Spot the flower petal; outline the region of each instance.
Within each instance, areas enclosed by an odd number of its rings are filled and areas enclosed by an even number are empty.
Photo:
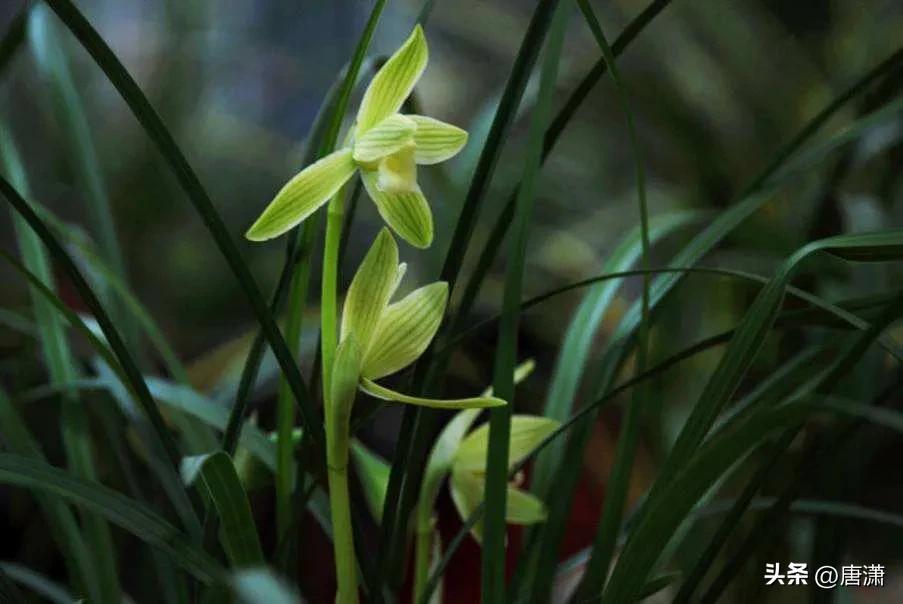
[[[427,44],[421,26],[417,25],[407,40],[389,59],[374,77],[364,95],[357,117],[356,138],[359,139],[378,123],[393,113],[397,113],[419,79],[427,64],[428,58]]]
[[[421,249],[429,247],[433,238],[433,223],[431,211],[427,202],[419,188],[413,192],[397,194],[380,191],[377,185],[377,171],[363,171],[362,179],[369,195],[373,200],[380,214],[385,221],[399,236],[412,245]]]
[[[381,192],[391,194],[401,194],[419,192],[417,181],[417,165],[415,161],[415,150],[413,142],[394,153],[385,157],[378,162],[378,173],[377,187]]]
[[[558,428],[560,422],[545,417],[525,415],[514,415],[512,419],[508,463],[509,467],[526,457],[537,445]],[[486,461],[486,454],[488,446],[489,424],[483,424],[467,436],[461,444],[455,460],[455,467],[460,470],[483,471]]]
[[[366,354],[372,340],[372,336],[395,288],[398,266],[398,247],[388,229],[382,228],[357,271],[349,288],[343,308],[341,330],[341,340],[346,339],[350,334],[354,334],[362,355]]]
[[[449,482],[450,492],[453,502],[461,518],[466,520],[483,500],[485,487],[483,477],[467,471],[463,472],[453,472]],[[482,543],[482,530],[483,522],[481,518],[471,530],[471,534],[477,542]]]
[[[413,141],[417,126],[414,120],[400,114],[393,114],[383,120],[367,132],[359,139],[355,141],[353,156],[356,162],[373,162],[393,153],[399,150]]]
[[[356,169],[351,149],[341,149],[321,159],[307,167],[286,183],[245,235],[247,239],[254,241],[263,241],[273,238],[286,232],[304,220],[337,193],[342,186],[350,179]]]
[[[449,472],[456,452],[461,441],[481,412],[481,409],[467,409],[457,412],[452,419],[447,423],[433,445],[423,475],[418,506],[429,510],[433,509],[443,481]],[[430,518],[421,515],[417,520],[422,523]],[[421,524],[418,528],[424,530],[430,528]]]
[[[434,399],[417,397],[403,394],[384,387],[366,378],[361,378],[360,383],[361,390],[374,397],[384,400],[398,402],[443,409],[461,409],[494,407],[505,405],[505,401],[492,397],[479,397],[459,399]]]
[[[506,520],[508,523],[521,525],[533,524],[545,521],[546,517],[546,510],[542,501],[533,495],[517,488],[509,486],[507,490],[506,505]]]
[[[373,335],[372,343],[364,359],[362,376],[374,380],[393,373],[407,366],[419,357],[427,347],[437,331],[442,319],[448,299],[448,288],[446,282],[438,282],[420,288],[409,294],[399,302],[389,305],[383,314]]]
[[[435,164],[451,158],[461,150],[468,140],[468,133],[464,130],[455,126],[430,117],[418,115],[408,115],[407,117],[416,124],[416,130],[413,137],[416,146],[415,159],[418,164]]]

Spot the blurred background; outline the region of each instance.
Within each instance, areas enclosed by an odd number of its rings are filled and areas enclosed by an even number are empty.
[[[846,85],[889,55],[903,42],[903,4],[895,0],[751,1],[674,0],[618,60],[632,98],[646,170],[652,215],[694,209],[694,222],[656,246],[653,265],[660,266],[714,213],[726,207],[787,141]],[[235,0],[230,2],[157,0],[80,0],[79,5],[145,91],[193,165],[265,292],[270,291],[283,261],[283,240],[253,245],[241,236],[285,181],[300,169],[307,135],[325,94],[350,56],[371,7],[362,0]],[[130,287],[149,310],[189,370],[194,385],[214,394],[235,384],[244,344],[256,325],[237,284],[188,201],[115,90],[51,14],[48,26],[55,28],[85,110]],[[529,247],[525,294],[531,296],[599,273],[607,256],[638,221],[634,169],[623,114],[609,79],[604,77],[581,107],[543,169]],[[467,128],[472,135],[467,149],[451,162],[422,169],[420,179],[436,217],[437,243],[425,254],[402,247],[409,289],[436,277],[493,111],[535,4],[526,0],[437,0],[427,28],[431,63],[415,93],[422,112]],[[703,263],[770,275],[777,263],[806,241],[831,234],[903,225],[903,122],[898,113],[785,188]],[[0,115],[20,150],[35,199],[62,220],[80,226],[94,240],[85,197],[55,103],[59,102],[28,38],[0,75]],[[747,284],[708,276],[692,276],[677,290],[653,330],[653,358],[663,358],[697,340],[732,327],[757,291]],[[693,358],[655,380],[663,420],[647,428],[635,476],[640,490],[721,352],[717,350]],[[562,335],[581,296],[579,291],[552,299],[523,316],[520,339],[524,356],[536,359],[537,370],[518,391],[518,411],[537,410],[543,401]],[[586,456],[585,473],[564,555],[587,545],[595,525],[618,426],[619,411],[606,411]],[[826,261],[806,265],[799,280],[804,286],[818,270],[820,294],[828,298],[874,293],[900,281],[901,271],[893,266],[855,268]],[[472,267],[495,219],[521,174],[527,120],[520,119],[507,142],[464,269]],[[903,476],[899,446],[876,446],[870,459],[856,469],[865,503],[903,511]],[[33,339],[0,325],[0,380],[9,392],[24,392],[43,382],[40,356]],[[449,390],[472,393],[490,382],[494,333],[488,328],[462,346],[454,358]],[[599,57],[596,44],[576,12],[571,21],[558,86],[557,109]],[[900,532],[861,522],[849,530],[850,555],[889,565],[901,557]],[[371,45],[375,56],[392,52],[410,31],[422,4],[413,0],[391,1]],[[8,503],[11,527],[21,539],[3,542],[3,554],[42,566],[48,554],[29,541],[17,518],[28,518],[28,496],[20,492]],[[374,206],[363,198],[353,224],[345,273],[349,278],[380,225]],[[821,134],[826,136],[900,92],[903,74],[849,106]],[[639,0],[594,2],[610,42],[646,5]],[[400,410],[381,412],[364,436],[377,452],[390,457]],[[5,265],[0,266],[0,308],[24,311],[29,293],[21,278]],[[501,258],[482,290],[471,323],[499,311],[505,263]],[[599,350],[641,285],[635,280],[624,285],[598,336]],[[792,335],[770,341],[750,380],[772,370],[782,351],[799,345]],[[259,382],[254,401],[263,426],[272,415],[273,369]],[[878,356],[846,388],[867,390],[882,367]],[[14,251],[13,225],[5,209],[0,214],[0,237],[5,251]],[[5,31],[24,2],[0,2],[0,31]],[[36,420],[53,417],[53,398],[36,401],[29,413]],[[901,601],[900,585],[877,594],[856,594],[865,601]],[[535,86],[530,85],[520,115],[529,116]],[[64,298],[79,309],[78,297],[61,281]],[[145,362],[150,372],[163,370],[149,351]],[[815,331],[806,333],[807,342],[828,336]],[[316,325],[315,299],[306,325]],[[806,539],[805,522],[792,538]],[[316,333],[305,334],[308,354]]]

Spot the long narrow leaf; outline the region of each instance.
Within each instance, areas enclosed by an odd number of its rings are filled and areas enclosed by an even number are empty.
[[[31,295],[43,351],[51,383],[66,383],[75,379],[78,371],[65,334],[64,325],[48,301],[38,291],[39,285],[32,285]],[[94,560],[90,568],[91,574],[82,578],[86,581],[94,583],[93,587],[99,592],[94,595],[102,602],[114,603],[121,597],[116,569],[114,548],[109,528],[101,518],[89,514],[84,517],[86,536],[90,546],[89,551]],[[67,461],[77,475],[88,480],[95,480],[94,455],[87,417],[77,396],[64,390],[60,426]],[[26,266],[50,292],[55,288],[50,263],[40,238],[20,215],[14,218],[20,252]],[[17,186],[28,196],[28,182],[17,151],[10,136],[0,123],[0,154],[5,171],[15,180]]]
[[[558,0],[539,0],[520,46],[467,192],[439,278],[449,284],[449,290],[453,291],[484,198],[495,170],[504,141],[511,127],[530,74],[545,37]],[[405,410],[389,483],[380,542],[380,555],[390,573],[399,579],[406,520],[416,501],[420,480],[428,449],[436,414],[429,415],[418,409],[410,408]],[[431,355],[428,348],[418,365],[418,389],[420,394],[426,394],[423,383]]]
[[[0,457],[0,482],[45,492],[100,514],[143,541],[162,550],[187,571],[205,583],[213,583],[223,579],[224,571],[213,559],[197,548],[178,530],[143,504],[101,485],[82,480],[52,466],[20,456],[2,453]]]
[[[75,517],[64,502],[42,493],[36,493],[36,499],[45,516],[53,536],[59,547],[66,565],[73,585],[81,589],[87,589],[86,595],[93,597],[101,597],[93,583],[92,558],[80,531]],[[43,453],[14,406],[4,391],[0,389],[0,432],[3,436],[7,449],[19,455],[40,461],[44,461]]]
[[[158,115],[140,88],[106,43],[70,0],[47,0],[49,5],[94,59],[118,91],[176,176],[236,277],[299,403],[304,421],[314,441],[321,447],[324,441],[322,424],[318,419],[304,381],[270,312],[249,270],[202,184]]]
[[[154,432],[154,436],[160,443],[169,458],[171,471],[176,474],[180,457],[178,450],[137,366],[111,319],[69,255],[41,219],[5,178],[0,177],[0,191],[8,202],[28,224],[40,238],[47,250],[60,265],[70,279],[87,307],[91,310],[113,353],[126,381],[132,389]]]
[[[482,567],[482,601],[500,603],[505,599],[505,572],[506,510],[509,486],[507,477],[514,402],[514,372],[518,351],[518,331],[524,275],[531,222],[536,199],[536,186],[542,155],[543,135],[552,113],[552,102],[567,23],[571,6],[566,2],[555,7],[540,71],[539,89],[529,128],[523,174],[518,193],[503,295],[503,309],[496,348],[493,376],[493,390],[496,396],[508,401],[508,405],[490,410],[488,444],[486,459],[485,490],[486,514],[483,522]]]
[[[183,459],[182,466],[183,479],[190,484],[200,478],[219,515],[221,536],[224,548],[233,567],[241,568],[258,566],[265,563],[259,540],[256,526],[246,494],[230,457],[223,451]]]

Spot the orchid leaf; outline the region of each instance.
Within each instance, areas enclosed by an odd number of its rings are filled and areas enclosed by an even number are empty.
[[[248,239],[254,241],[264,241],[279,236],[299,224],[329,200],[352,176],[356,169],[351,149],[341,149],[315,162],[303,170],[286,183],[260,216],[245,234]]]
[[[258,566],[265,562],[258,536],[258,532],[247,496],[231,459],[225,451],[221,450],[213,453],[182,459],[181,472],[186,483],[191,484],[201,479],[217,511],[221,522],[220,533],[224,549],[232,565],[238,568]]]
[[[364,361],[362,374],[367,378],[376,379],[393,373],[409,365],[420,356],[432,340],[441,322],[448,299],[448,288],[446,283],[438,282],[420,288],[411,293],[400,301],[390,305],[380,319]]]

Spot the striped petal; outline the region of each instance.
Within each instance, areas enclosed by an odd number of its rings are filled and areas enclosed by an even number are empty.
[[[304,169],[283,186],[269,205],[246,233],[246,238],[253,241],[263,241],[279,236],[300,223],[336,194],[355,172],[356,168],[351,149],[341,149],[321,159]]]
[[[449,159],[458,153],[468,141],[468,133],[463,129],[430,117],[418,115],[408,115],[407,117],[416,124],[416,130],[414,134],[415,150],[415,163],[426,165],[439,163]]]
[[[525,457],[560,425],[558,421],[540,416],[520,415],[512,416],[508,465],[510,467]],[[483,471],[485,466],[488,447],[489,423],[482,425],[468,435],[461,444],[455,459],[455,468],[459,470],[476,471]]]
[[[362,376],[371,379],[376,379],[393,373],[407,366],[419,357],[427,347],[437,331],[442,319],[448,298],[448,287],[446,282],[438,282],[417,289],[398,302],[390,305],[383,314],[373,335],[373,342],[364,358]]]
[[[427,43],[421,26],[417,25],[410,36],[401,47],[384,65],[374,77],[365,93],[358,113],[355,138],[359,139],[372,128],[384,119],[398,111],[413,89],[427,65],[428,57]]]
[[[342,341],[353,333],[362,355],[366,354],[372,340],[372,336],[395,288],[398,268],[398,250],[397,245],[388,230],[383,228],[379,234],[362,262],[350,285],[343,308],[341,330]]]
[[[355,142],[353,156],[355,161],[363,163],[374,162],[398,151],[413,141],[417,126],[414,120],[400,114],[392,114],[367,132]]]
[[[399,236],[412,245],[421,249],[429,247],[433,238],[433,223],[431,211],[427,202],[419,188],[407,193],[389,193],[379,189],[378,182],[379,175],[377,171],[362,171],[362,179],[369,195],[376,205],[380,214],[385,221]]]

